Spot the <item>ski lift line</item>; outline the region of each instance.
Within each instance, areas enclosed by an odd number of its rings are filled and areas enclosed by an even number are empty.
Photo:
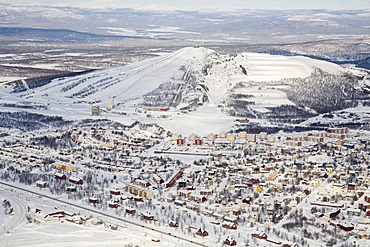
[[[172,104],[173,106],[176,101],[182,90],[183,86],[183,84],[180,84],[180,86],[178,92],[177,92],[175,97],[173,101],[172,100]],[[190,70],[190,67],[187,67],[187,69],[182,79],[185,81],[189,80],[186,78],[191,76],[189,74]]]
[[[143,78],[149,74],[159,70],[160,69],[172,63],[181,57],[179,56],[184,54],[189,51],[187,50],[180,50],[167,56],[163,58],[162,58],[154,64],[147,65],[147,66],[142,69],[137,71],[137,72],[126,77],[125,79],[135,76],[138,72],[141,72],[146,70],[150,68],[170,60],[168,59],[173,57],[175,58],[162,66],[159,67],[152,71],[147,73],[142,76],[137,80],[134,82],[127,88],[119,94],[115,96],[120,96],[130,89],[135,85]]]
[[[135,76],[138,72],[140,72],[144,71],[155,65],[159,65],[160,63],[164,62],[170,58],[174,56],[179,54],[179,53],[184,51],[179,51],[166,57],[161,59],[154,64],[154,65],[152,63],[150,66],[147,66],[140,70],[136,71],[136,73],[126,76],[125,79]],[[122,95],[124,93],[134,86],[135,85],[144,77],[150,73],[157,71],[161,68],[162,68],[166,65],[170,64],[176,60],[177,59],[173,60],[163,66],[160,67],[150,72],[145,74],[139,78],[139,79],[134,82],[127,88],[124,91],[117,95],[118,96]]]
[[[30,89],[27,83],[24,79],[21,79],[21,81],[24,87],[28,90],[30,90]]]
[[[80,75],[75,77],[74,77],[66,81],[58,83],[55,85],[49,85],[43,89],[40,90],[40,92],[43,92],[60,86],[64,86],[68,84],[69,83],[77,81],[85,78],[85,75]],[[150,67],[153,67],[152,63],[151,65],[143,65],[139,67],[131,68],[131,69],[127,71],[132,73],[126,74],[125,75],[127,76],[122,78],[124,79],[129,78],[137,73],[142,71]],[[96,76],[107,75],[108,75],[106,71],[104,70],[98,70],[94,72],[93,72]],[[160,63],[161,61],[165,61],[166,59],[175,55],[176,55],[182,51],[178,51],[164,58],[160,58],[158,62],[156,64]],[[27,87],[29,86],[27,85],[22,81],[22,82],[26,88]],[[112,70],[116,70],[121,69],[120,67],[119,68],[115,68]]]

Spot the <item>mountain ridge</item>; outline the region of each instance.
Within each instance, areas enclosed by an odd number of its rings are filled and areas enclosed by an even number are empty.
[[[282,56],[252,53],[245,53],[234,55],[222,55],[213,50],[202,47],[185,47],[174,52],[121,67],[99,70],[75,76],[55,79],[39,87],[30,87],[24,80],[12,87],[2,88],[3,97],[2,101],[20,102],[25,101],[37,105],[43,104],[48,106],[46,111],[61,115],[74,112],[65,117],[72,118],[87,118],[91,116],[91,106],[98,105],[103,110],[102,115],[108,117],[113,115],[124,115],[134,120],[140,111],[148,114],[139,114],[140,120],[156,122],[151,113],[152,109],[170,109],[167,113],[154,117],[177,119],[179,114],[186,116],[192,115],[201,122],[205,120],[206,114],[210,119],[214,113],[220,119],[225,118],[229,123],[238,117],[283,122],[288,120],[296,124],[322,113],[356,106],[360,99],[366,104],[369,95],[361,92],[357,78],[349,70],[334,64],[300,56]],[[324,104],[332,101],[324,101],[328,90],[342,103],[325,108]],[[114,99],[114,109],[107,112],[109,98]],[[193,113],[205,111],[203,116]],[[340,85],[336,86],[336,80]]]

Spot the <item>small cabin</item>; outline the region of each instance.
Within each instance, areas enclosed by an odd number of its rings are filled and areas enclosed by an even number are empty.
[[[230,246],[236,246],[237,244],[238,243],[234,240],[236,239],[230,238],[229,237],[224,240],[224,244]]]
[[[66,180],[66,175],[62,173],[58,173],[60,172],[56,173],[55,172],[54,177],[55,179],[64,180]]]
[[[194,142],[194,144],[198,146],[203,145],[203,140],[199,139],[196,139]]]
[[[71,183],[79,185],[82,185],[83,184],[83,180],[80,178],[75,177],[71,176],[68,181]]]
[[[139,196],[135,196],[134,199],[135,202],[144,202],[144,198]]]
[[[222,227],[228,229],[232,230],[236,230],[237,229],[237,225],[235,223],[231,222],[232,223],[229,222],[227,223],[222,224]]]
[[[178,183],[178,187],[181,188],[185,188],[187,185],[186,181],[179,181]]]
[[[108,203],[108,207],[111,208],[118,208],[118,203],[113,201],[111,201]]]
[[[176,145],[184,145],[185,144],[185,140],[183,139],[177,139],[176,143],[178,144]]]
[[[136,211],[134,208],[129,207],[127,208],[126,208],[125,212],[128,214],[133,215],[137,212]]]
[[[77,190],[75,186],[68,186],[66,189],[67,192],[76,192],[76,190]]]
[[[209,235],[209,234],[205,229],[199,228],[196,233],[196,235],[203,237],[205,237]]]
[[[267,239],[267,237],[268,237],[266,233],[262,232],[260,233],[252,233],[252,237],[254,238],[263,239]]]
[[[179,227],[179,223],[176,221],[172,221],[169,223],[169,227],[174,227],[175,228]]]
[[[36,186],[40,188],[46,188],[48,186],[47,182],[39,180],[37,181],[36,182]]]
[[[145,220],[154,220],[154,217],[151,213],[147,212],[142,214],[142,218]]]
[[[118,197],[121,193],[119,189],[114,188],[110,190],[110,194],[113,195],[117,195]]]
[[[237,209],[233,209],[233,214],[234,216],[238,216],[241,215],[241,210]]]
[[[98,198],[94,197],[90,197],[89,199],[89,203],[95,204],[98,203]]]

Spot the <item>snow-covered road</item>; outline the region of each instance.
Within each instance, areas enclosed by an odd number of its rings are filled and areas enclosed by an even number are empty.
[[[0,188],[0,198],[1,198],[10,202],[11,206],[13,209],[13,213],[8,217],[7,218],[3,224],[0,229],[0,235],[7,233],[23,223],[26,219],[27,209],[25,203],[20,200],[14,196],[14,192]]]

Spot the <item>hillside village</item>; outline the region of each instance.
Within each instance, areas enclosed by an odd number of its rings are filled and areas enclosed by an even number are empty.
[[[68,246],[159,247],[370,247],[370,0],[336,1],[175,1],[91,0],[69,1],[31,0],[2,0],[0,7],[0,247],[63,247]]]
[[[211,134],[207,136],[192,135],[187,136],[171,133],[156,125],[137,123],[127,127],[107,120],[87,120],[82,123],[63,130],[52,129],[29,132],[15,132],[3,137],[0,146],[1,163],[0,178],[2,182],[13,184],[47,195],[54,196],[100,211],[115,215],[133,222],[158,227],[171,234],[189,237],[208,246],[317,246],[318,241],[329,246],[356,241],[364,246],[370,243],[369,146],[370,132],[345,128],[331,128],[324,131],[311,131],[299,133],[253,134],[244,132]],[[51,219],[57,223],[63,219],[78,225],[91,218],[58,210],[45,212],[41,207],[30,209],[29,217],[40,224]]]
[[[155,245],[174,246],[174,240],[186,246],[367,246],[370,238],[369,143],[368,72],[360,70],[350,70],[336,64],[299,56],[290,57],[251,53],[243,53],[236,55],[222,55],[210,49],[197,46],[185,48],[147,60],[121,67],[92,71],[73,76],[42,80],[37,83],[22,81],[2,87],[0,128],[0,184],[11,190],[21,191],[27,194],[22,202],[10,194],[3,205],[6,216],[17,214],[19,220],[26,219],[28,223],[37,227],[49,224],[86,227],[104,226],[112,231],[124,231],[138,227],[135,238]],[[46,205],[34,197],[47,199],[54,206]],[[327,101],[334,102],[332,98],[341,101],[329,108]],[[331,89],[331,98],[326,97]]]

